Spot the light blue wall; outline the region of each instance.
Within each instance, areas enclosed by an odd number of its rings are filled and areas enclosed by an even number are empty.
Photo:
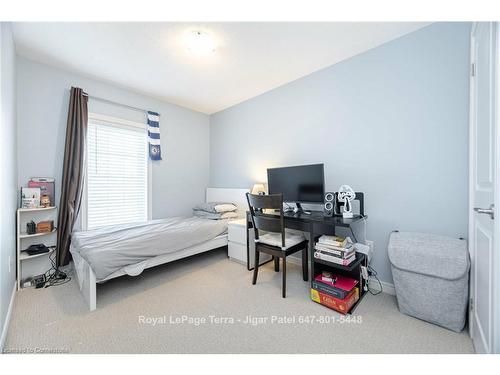
[[[16,93],[15,77],[16,73],[15,62],[16,61],[14,44],[12,36],[11,24],[3,22],[0,27],[0,106],[1,110],[0,123],[0,195],[1,199],[0,220],[0,334],[2,334],[9,305],[15,281],[16,265],[16,237],[17,179],[16,148]]]
[[[459,237],[467,237],[468,167],[468,105],[469,39],[470,23],[438,23],[427,27],[213,115],[210,119],[211,135],[210,182],[215,187],[250,187],[255,182],[265,181],[267,167],[325,162],[326,188],[333,191],[343,184],[350,184],[355,190],[365,192],[368,219],[367,238],[375,241],[375,254],[372,264],[384,281],[392,280],[386,248],[389,234],[393,229],[430,232]]]
[[[138,107],[161,112],[162,153],[163,161],[153,162],[152,184],[153,218],[191,214],[191,208],[197,203],[204,201],[206,188],[209,182],[209,119],[207,115],[131,92],[87,77],[54,68],[19,57],[17,86],[18,98],[18,134],[19,186],[24,185],[31,176],[52,176],[56,178],[56,202],[59,198],[64,150],[65,134],[70,86],[79,86],[91,95]],[[140,122],[146,122],[144,113],[91,100],[89,104],[89,111]]]

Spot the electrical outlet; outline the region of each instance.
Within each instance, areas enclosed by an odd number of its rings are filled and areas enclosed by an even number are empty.
[[[370,247],[370,252],[372,252],[373,254],[374,248],[374,241],[368,240],[366,240],[365,243],[367,245]]]
[[[362,275],[363,279],[368,280],[369,275],[369,271],[368,271],[367,267],[363,266],[361,266]]]
[[[373,257],[374,249],[374,241],[368,240],[366,240],[365,243],[368,247],[369,245],[368,259],[370,263],[372,258]]]

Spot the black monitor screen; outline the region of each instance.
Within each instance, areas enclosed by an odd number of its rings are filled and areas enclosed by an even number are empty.
[[[269,194],[273,194],[282,193],[284,202],[322,203],[324,198],[324,164],[316,164],[314,165],[309,165],[289,167],[267,169],[268,183]]]

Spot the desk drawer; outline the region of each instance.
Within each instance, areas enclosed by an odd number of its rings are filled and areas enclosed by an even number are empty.
[[[336,227],[331,225],[318,223],[314,223],[313,228],[314,233],[329,235],[335,235],[336,233]]]
[[[231,223],[228,227],[228,241],[245,245],[246,248],[247,241],[246,230],[246,226],[240,225],[231,225]]]
[[[291,220],[285,220],[285,227],[291,229],[302,231],[308,231],[309,225],[302,222]]]

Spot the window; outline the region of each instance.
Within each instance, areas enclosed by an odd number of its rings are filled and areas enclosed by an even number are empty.
[[[142,222],[150,219],[150,176],[147,143],[147,125],[96,115],[89,115],[87,139],[87,164],[86,195],[83,206],[83,225],[85,229],[92,229],[104,226],[135,222]]]

